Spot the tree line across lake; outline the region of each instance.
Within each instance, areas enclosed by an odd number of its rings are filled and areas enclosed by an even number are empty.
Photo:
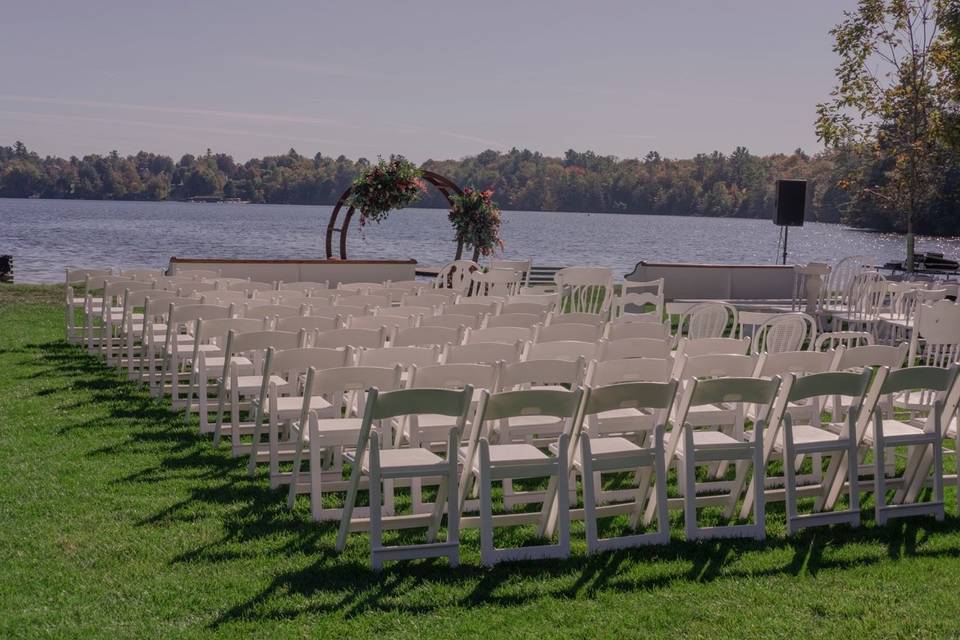
[[[652,151],[641,159],[626,159],[570,150],[562,157],[549,157],[529,150],[487,151],[458,160],[428,160],[421,167],[445,175],[460,185],[494,189],[496,203],[504,209],[769,218],[775,206],[774,181],[780,177],[814,180],[815,196],[807,219],[888,230],[902,230],[902,215],[860,195],[855,183],[884,181],[886,158],[859,153],[851,149],[832,149],[811,156],[798,149],[791,154],[757,156],[740,146],[731,153],[700,154],[690,159],[668,159]],[[153,153],[90,155],[79,158],[41,157],[19,141],[12,146],[0,146],[0,197],[163,201],[218,196],[257,203],[331,205],[370,162],[322,155],[304,156],[291,149],[288,153],[240,162],[223,153],[186,154],[178,160]],[[942,183],[925,218],[914,221],[916,230],[924,233],[960,235],[960,150],[943,166]],[[444,199],[434,190],[427,190],[417,206],[446,207]]]

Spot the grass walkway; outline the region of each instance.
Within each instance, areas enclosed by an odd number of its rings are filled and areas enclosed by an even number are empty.
[[[949,517],[943,524],[922,517],[875,528],[868,519],[860,529],[833,527],[786,539],[781,506],[770,506],[767,542],[730,541],[695,544],[682,541],[677,519],[673,544],[666,547],[585,557],[581,526],[574,526],[575,555],[568,561],[507,564],[489,572],[480,567],[477,531],[464,532],[463,567],[453,570],[441,560],[394,564],[379,576],[368,571],[368,548],[362,536],[353,536],[345,556],[332,555],[335,527],[311,523],[305,499],[290,513],[280,493],[269,489],[263,476],[248,479],[242,460],[231,459],[226,449],[216,450],[164,404],[63,341],[59,293],[51,288],[0,286],[0,638],[77,637],[418,637],[703,637],[960,637],[960,527],[952,488],[948,491]]]

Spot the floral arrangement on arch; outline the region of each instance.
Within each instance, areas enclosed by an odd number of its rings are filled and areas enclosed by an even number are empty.
[[[369,167],[353,181],[351,191],[346,203],[360,212],[360,223],[362,227],[369,221],[380,223],[385,219],[391,210],[405,208],[415,202],[420,196],[424,188],[422,180],[422,171],[412,163],[401,156],[391,156],[389,161],[380,159],[378,163]]]
[[[481,191],[468,187],[463,190],[462,195],[454,194],[450,195],[451,206],[448,218],[455,229],[455,239],[465,245],[474,247],[474,256],[490,256],[498,249],[503,250],[504,244],[500,237],[501,217],[500,210],[492,200],[493,191],[489,189]]]

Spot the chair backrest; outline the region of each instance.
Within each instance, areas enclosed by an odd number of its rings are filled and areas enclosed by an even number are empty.
[[[522,314],[531,315],[535,315],[544,319],[549,311],[550,307],[539,302],[511,302],[507,301],[502,304],[500,312],[501,315]]]
[[[693,356],[686,355],[678,356],[675,366],[676,378],[686,380],[695,378],[748,377],[752,376],[756,366],[757,356],[733,354],[709,354],[705,355]]]
[[[359,366],[348,366],[317,371],[314,381],[313,389],[314,393],[330,398],[335,407],[342,407],[337,400],[345,394],[356,392],[364,393],[371,388],[377,388],[381,390],[399,389],[401,384],[402,367],[398,365],[389,367]],[[362,408],[364,404],[359,404],[357,408]]]
[[[124,296],[124,304],[131,309],[145,306],[148,297],[156,301],[174,299],[176,296],[175,292],[153,289],[139,289],[135,290],[128,290]],[[192,300],[193,304],[197,301]]]
[[[535,333],[534,342],[572,341],[595,342],[600,339],[603,327],[598,325],[573,323],[565,323],[538,327]]]
[[[459,298],[459,293],[452,296],[445,293],[435,293],[439,290],[433,290],[416,293],[418,294],[409,293],[401,299],[401,305],[410,305],[434,308],[439,308],[446,304],[455,304]]]
[[[296,375],[304,373],[311,367],[319,371],[338,368],[349,367],[352,361],[352,354],[350,348],[338,349],[331,349],[306,347],[280,350],[269,346],[263,372],[266,379],[269,375],[277,375],[292,381]]]
[[[527,260],[517,260],[491,259],[488,264],[489,270],[505,270],[519,272],[521,275],[520,287],[525,287],[529,285],[529,276],[532,266],[532,259],[528,258]]]
[[[179,268],[175,263],[172,267],[173,275],[178,276],[191,278],[197,280],[204,278],[208,278],[212,279],[221,277],[221,272],[219,269],[215,270],[211,269],[189,269]]]
[[[243,312],[244,317],[263,319],[268,320],[272,322],[275,318],[301,316],[305,315],[306,308],[274,304],[262,305],[255,305],[245,304]]]
[[[413,292],[415,293],[423,290],[429,286],[427,282],[416,280],[411,280],[391,281],[389,280],[384,283],[389,287],[395,289],[402,289],[408,292]]]
[[[816,335],[816,320],[810,315],[800,312],[794,312],[776,315],[765,322],[759,329],[752,342],[753,353],[797,351],[801,349],[806,345],[812,345]]]
[[[535,334],[535,328],[531,327],[496,327],[485,329],[475,329],[467,328],[464,337],[464,344],[497,342],[513,344],[518,341],[528,341],[532,340]]]
[[[633,409],[653,414],[656,426],[666,426],[678,388],[678,383],[675,379],[662,382],[628,382],[588,387],[583,408],[583,415],[586,419],[583,423],[583,428],[589,431],[596,429],[595,417],[605,412],[626,409]]]
[[[677,347],[677,357],[683,354],[693,356],[712,354],[743,354],[750,353],[751,338],[727,338],[715,337],[713,338],[703,338],[695,339],[681,338]]]
[[[243,304],[254,302],[249,299],[245,292],[241,291],[220,290],[204,291],[200,297],[201,303],[206,304],[218,304],[220,305],[235,304],[241,309]],[[269,304],[271,300],[267,299],[264,303]]]
[[[277,287],[278,291],[295,291],[307,296],[311,296],[316,292],[324,292],[328,291],[329,281],[317,282],[304,281],[290,282],[285,282],[279,281]]]
[[[439,363],[440,350],[437,346],[423,347],[403,346],[405,347],[385,347],[370,349],[363,349],[358,352],[358,366],[392,366],[399,365],[406,369],[414,365],[425,366]]]
[[[679,321],[677,332],[677,337],[685,337],[690,339],[715,338],[732,336],[738,322],[738,311],[733,305],[717,302],[707,302],[693,305],[682,314]]]
[[[499,303],[495,302],[459,302],[452,304],[445,304],[441,309],[441,315],[453,314],[460,315],[475,315],[479,314],[484,315],[495,315],[499,313]],[[464,299],[469,301],[469,298]]]
[[[211,293],[217,290],[215,285],[202,282],[196,281],[179,285],[177,288],[178,296],[185,297],[199,297],[200,294],[207,293]]]
[[[486,272],[474,271],[471,275],[471,294],[475,296],[500,296],[504,297],[517,294],[523,281],[523,273],[519,271],[500,269],[492,269]]]
[[[620,295],[615,296],[611,315],[612,319],[623,318],[635,321],[645,321],[662,322],[664,315],[664,296],[663,292],[664,282],[663,277],[652,281],[642,282],[627,282],[621,285]]]
[[[416,325],[416,318],[412,316],[403,317],[399,316],[381,315],[369,316],[361,315],[359,316],[349,315],[345,323],[345,327],[353,329],[375,329],[384,328],[388,336],[395,331],[402,328],[408,328]]]
[[[445,314],[447,315],[427,316],[420,319],[420,327],[446,327],[459,328],[459,327],[476,329],[479,328],[482,322],[483,316],[479,314],[468,315],[452,314]]]
[[[112,276],[112,269],[103,269],[67,268],[65,271],[65,282],[67,285],[76,284],[85,284],[88,279],[100,277],[100,278]]]
[[[320,302],[326,306],[322,298],[317,300],[308,297],[298,292],[287,293],[279,292],[270,296],[273,303],[279,305],[299,307],[304,306],[308,306],[316,302]]]
[[[477,363],[490,364],[498,362],[513,363],[520,361],[525,343],[520,340],[513,343],[477,343],[462,345],[448,343],[443,352],[442,359],[443,363]]]
[[[942,420],[941,433],[946,431],[946,423],[956,416],[958,404],[960,400],[960,364],[954,363],[947,368],[936,366],[915,366],[902,368],[896,371],[891,371],[884,381],[880,392],[883,396],[905,393],[915,400],[910,403],[925,405],[930,409],[927,418],[925,430],[929,432],[935,427],[935,420]]]
[[[595,342],[590,342],[570,340],[560,340],[548,342],[528,344],[525,360],[576,360],[581,359],[585,362],[596,358],[599,348],[599,344]]]
[[[615,359],[644,358],[664,359],[670,357],[671,351],[671,345],[670,341],[662,339],[638,338],[623,338],[625,339],[602,341],[597,357],[598,361],[603,361]]]
[[[613,269],[596,267],[569,267],[557,271],[554,278],[562,297],[560,309],[567,312],[584,312],[604,314],[608,314],[612,303],[613,291]]]
[[[391,335],[390,342],[391,346],[431,346],[435,345],[442,346],[448,344],[460,344],[462,337],[462,332],[460,328],[446,327],[410,327],[398,329]]]
[[[773,403],[780,388],[781,380],[778,376],[771,379],[762,379],[750,377],[719,377],[717,378],[695,378],[687,388],[686,409],[698,406],[723,404],[747,404],[770,407]],[[684,421],[687,414],[684,410],[679,414],[680,420]],[[765,412],[757,414],[762,416]]]
[[[593,360],[588,366],[585,381],[587,385],[605,385],[629,382],[665,382],[671,379],[674,368],[674,361],[672,357],[664,358],[631,358],[613,359],[601,361]]]
[[[513,363],[506,363],[501,367],[500,380],[500,390],[505,390],[541,384],[552,385],[576,385],[582,383],[585,365],[585,360],[581,358],[576,360],[529,360]]]
[[[335,317],[315,316],[291,316],[278,318],[275,327],[279,331],[295,331],[304,330],[310,332],[324,332],[340,328],[341,324],[341,320],[339,316]]]
[[[755,377],[769,377],[778,375],[782,376],[788,373],[805,375],[822,373],[831,371],[839,361],[843,348],[836,351],[821,352],[813,351],[792,351],[772,353],[763,353],[759,355],[756,365]]]
[[[200,318],[195,322],[194,336],[195,344],[215,343],[223,347],[230,331],[234,331],[238,334],[265,331],[264,320],[243,318],[216,318],[212,319]]]
[[[534,326],[543,322],[545,318],[545,314],[541,313],[515,313],[501,313],[500,315],[488,317],[485,324],[485,328],[506,327],[516,327],[529,328]]]
[[[227,355],[260,351],[265,352],[269,347],[279,350],[302,348],[304,336],[302,332],[264,330],[239,333],[235,330],[230,330],[227,335],[227,342],[224,351]]]
[[[129,270],[121,270],[119,274],[120,276],[143,282],[150,282],[155,278],[164,276],[164,269],[131,269]]]
[[[499,364],[492,364],[464,363],[462,364],[439,364],[411,367],[410,376],[408,384],[408,388],[438,388],[461,389],[469,385],[476,389],[485,389],[491,391],[496,390]]]
[[[606,326],[605,336],[609,341],[630,338],[665,339],[671,339],[670,327],[669,323],[661,322],[635,322],[620,319],[609,322]]]
[[[560,295],[558,291],[557,293],[542,294],[526,293],[508,296],[503,305],[503,312],[520,312],[529,313],[531,308],[535,312],[545,311],[548,312],[554,311],[559,304],[560,300]],[[534,305],[539,308],[534,310]]]
[[[227,284],[227,289],[237,291],[245,291],[249,294],[253,292],[263,292],[276,291],[276,286],[272,283],[252,281],[244,281]]]
[[[360,294],[364,294],[373,289],[383,288],[384,284],[383,282],[340,282],[336,288],[341,291],[354,292]]]
[[[960,360],[960,305],[945,299],[931,304],[922,304],[918,307],[913,335],[910,342],[910,364],[918,364],[945,367]]]
[[[874,337],[870,332],[862,331],[837,331],[835,332],[826,332],[818,335],[814,342],[813,351],[833,350],[842,347],[848,349],[863,346],[874,345]]]
[[[837,361],[835,368],[840,371],[868,367],[887,367],[895,370],[903,366],[908,350],[907,342],[897,346],[879,345],[871,345],[844,349]]]
[[[480,270],[480,265],[473,261],[469,260],[455,260],[441,268],[433,283],[434,288],[439,289],[452,289],[465,295],[468,293],[472,282],[471,275],[474,271]]]
[[[374,310],[375,315],[427,316],[432,316],[436,314],[437,310],[435,307],[415,305],[405,304],[399,306],[378,308]]]
[[[577,324],[589,324],[601,327],[604,327],[607,321],[607,317],[603,314],[587,312],[577,312],[561,313],[553,312],[548,315],[546,325]]]
[[[382,327],[378,329],[337,329],[318,333],[314,340],[314,346],[320,348],[336,348],[349,346],[359,348],[378,348],[383,346],[386,338],[386,330]]]
[[[189,324],[191,329],[197,319],[202,318],[211,319],[231,317],[233,314],[233,307],[200,304],[180,305],[173,301],[169,301],[168,327],[176,329],[178,325]]]
[[[850,256],[842,259],[835,265],[831,269],[825,284],[821,289],[820,302],[820,308],[824,309],[828,307],[838,307],[846,304],[851,284],[854,278],[864,270],[869,261],[866,256]]]

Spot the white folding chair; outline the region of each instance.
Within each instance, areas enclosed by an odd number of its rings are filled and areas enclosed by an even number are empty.
[[[583,388],[577,387],[572,390],[543,389],[504,392],[491,395],[486,392],[482,394],[467,445],[461,452],[463,469],[460,480],[458,505],[463,505],[474,482],[479,484],[479,510],[482,564],[490,566],[502,561],[531,559],[566,558],[569,554],[569,465],[567,459],[570,435],[579,416],[583,395]],[[521,418],[532,417],[563,424],[557,443],[557,456],[548,455],[532,444],[503,442],[491,445],[489,423]],[[541,497],[542,505],[539,513],[531,513],[494,515],[491,483],[498,481],[549,477],[548,487]],[[538,537],[545,537],[554,524],[558,532],[556,543],[509,548],[496,548],[494,542],[494,529],[496,525],[507,526],[538,523]]]
[[[460,437],[471,403],[473,391],[469,385],[461,390],[437,389],[405,389],[382,393],[375,388],[369,391],[356,448],[352,458],[353,465],[336,544],[337,552],[345,548],[362,475],[367,477],[370,508],[368,524],[371,550],[371,563],[374,570],[380,570],[384,561],[446,556],[453,567],[459,564],[458,456]],[[381,438],[389,439],[390,422],[403,418],[411,418],[422,414],[441,415],[457,419],[455,425],[449,432],[446,459],[422,447],[400,448],[381,447]],[[417,514],[384,518],[381,491],[393,492],[393,479],[415,479],[438,484],[438,494],[432,513],[426,518]],[[427,542],[389,547],[383,545],[382,528],[397,528],[407,523],[427,526]],[[435,541],[441,524],[445,502],[447,506],[447,536],[444,542]],[[375,421],[380,425],[378,429],[372,428]]]

